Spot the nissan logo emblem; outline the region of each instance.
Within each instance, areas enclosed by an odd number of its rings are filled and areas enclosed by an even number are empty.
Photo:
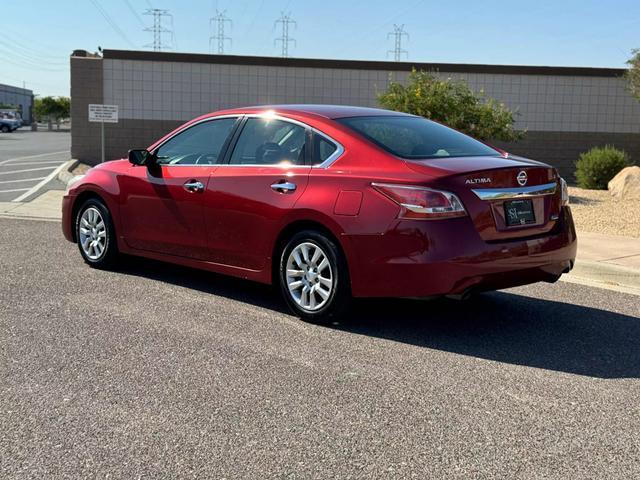
[[[520,186],[523,186],[527,184],[528,178],[527,173],[524,171],[520,171],[517,175],[517,181]]]

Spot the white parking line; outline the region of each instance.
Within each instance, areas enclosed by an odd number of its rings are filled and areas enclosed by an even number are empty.
[[[14,189],[4,190],[0,190],[0,193],[4,193],[17,192],[29,190],[28,188],[23,188],[21,189]]]
[[[0,184],[13,183],[21,182],[34,181],[42,180],[43,179],[47,177],[38,177],[36,178],[23,179],[13,180],[6,180],[0,181]]]
[[[19,202],[30,196],[36,192],[59,174],[63,169],[68,168],[74,161],[70,160],[60,165],[52,172],[39,183],[12,201],[13,202]]]
[[[29,156],[17,157],[9,159],[2,161],[0,161],[0,165],[2,165],[18,160],[22,160],[34,158],[38,158],[52,155],[64,153],[68,153],[68,149],[64,151],[52,152],[34,155]]]
[[[6,175],[19,173],[30,172],[35,171],[48,170],[56,168],[55,166],[50,166],[48,167],[37,168],[12,171],[4,172],[0,172],[0,175]]]

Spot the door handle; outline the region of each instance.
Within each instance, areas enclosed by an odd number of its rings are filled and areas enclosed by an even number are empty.
[[[271,188],[276,191],[280,193],[284,193],[291,192],[295,191],[297,187],[296,184],[290,182],[282,181],[281,182],[277,182],[271,185]]]
[[[195,180],[191,180],[184,184],[184,188],[188,191],[193,193],[200,192],[204,191],[204,185],[202,182]]]

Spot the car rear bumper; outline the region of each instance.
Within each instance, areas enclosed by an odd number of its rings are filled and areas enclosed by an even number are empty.
[[[577,240],[570,209],[566,207],[554,229],[547,235],[502,242],[484,242],[467,217],[442,221],[398,221],[394,228],[382,235],[356,235],[347,237],[355,257],[351,270],[352,292],[357,297],[424,297],[446,295],[461,295],[472,290],[494,290],[543,281],[553,281],[573,267],[577,248]]]
[[[69,241],[74,242],[73,228],[72,215],[72,210],[75,197],[70,195],[65,195],[62,200],[62,229],[64,237]]]

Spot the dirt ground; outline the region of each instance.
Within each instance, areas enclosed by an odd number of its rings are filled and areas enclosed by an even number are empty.
[[[577,230],[580,231],[640,238],[640,200],[618,200],[613,198],[607,190],[590,190],[573,187],[569,187],[570,199],[570,204],[573,214]]]

